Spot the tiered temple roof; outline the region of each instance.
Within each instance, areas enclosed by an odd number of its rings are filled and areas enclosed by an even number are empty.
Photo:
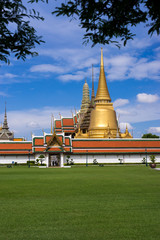
[[[11,133],[8,126],[7,118],[6,105],[5,103],[5,112],[3,125],[1,129],[0,130],[0,140],[13,140],[14,139],[14,135],[12,131]]]
[[[89,154],[145,154],[143,153],[152,154],[160,154],[160,139],[96,139],[98,140],[92,139],[74,139],[70,136],[66,136],[63,134],[46,134],[46,133],[42,136],[33,136],[31,141],[16,142],[14,141],[0,141],[0,155],[23,155],[39,153],[39,154],[44,153],[63,153],[84,154],[88,153]]]

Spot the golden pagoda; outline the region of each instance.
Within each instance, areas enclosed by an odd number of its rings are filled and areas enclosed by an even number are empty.
[[[80,120],[78,126],[82,131],[83,133],[87,133],[89,128],[90,122],[91,113],[94,107],[94,102],[95,98],[94,91],[94,83],[93,68],[93,64],[92,66],[92,89],[91,100],[86,112],[84,114],[81,120],[81,122]]]
[[[88,110],[79,124],[78,128],[78,132],[76,133],[75,138],[132,138],[131,134],[128,132],[128,128],[126,128],[126,130],[124,134],[120,132],[117,119],[116,117],[116,113],[113,107],[107,85],[106,80],[104,69],[103,56],[103,50],[101,47],[101,57],[100,72],[98,86],[97,92],[96,96],[94,100],[94,106],[88,108]],[[88,120],[90,121],[87,127]],[[92,87],[93,92],[94,92],[94,88]],[[93,80],[92,83],[93,85]]]
[[[85,82],[83,86],[83,92],[82,103],[80,113],[82,115],[87,111],[90,104],[89,89],[89,87],[86,80],[85,81]]]
[[[91,117],[89,129],[89,138],[116,138],[118,129],[118,125],[116,116],[116,112],[115,112],[113,107],[113,103],[111,103],[111,100],[107,85],[106,80],[104,69],[103,58],[103,50],[101,47],[101,59],[100,72],[99,79],[98,88],[95,100],[95,109],[93,109],[91,113]]]

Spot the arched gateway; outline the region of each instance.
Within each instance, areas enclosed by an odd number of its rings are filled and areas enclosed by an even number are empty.
[[[60,154],[50,154],[49,157],[49,167],[56,167],[60,166]]]
[[[48,166],[51,167],[55,167],[62,166],[63,164],[63,154],[65,150],[64,149],[62,141],[59,139],[55,132],[54,132],[52,136],[51,136],[49,140],[46,137],[47,142],[46,153],[48,153]]]

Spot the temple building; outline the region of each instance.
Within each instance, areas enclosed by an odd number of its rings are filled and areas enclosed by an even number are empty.
[[[76,112],[69,118],[65,118],[60,115],[60,119],[51,118],[51,129],[50,133],[43,132],[43,136],[36,136],[32,135],[32,141],[25,141],[23,138],[15,139],[14,134],[9,131],[7,119],[6,106],[3,126],[0,130],[0,164],[9,164],[17,162],[18,163],[24,164],[29,160],[36,161],[40,155],[44,157],[43,162],[48,167],[59,166],[63,167],[67,161],[71,161],[77,164],[82,163],[86,164],[93,163],[95,159],[99,163],[141,163],[143,159],[149,160],[149,155],[155,155],[158,162],[160,162],[160,139],[134,139],[129,132],[127,125],[124,133],[121,132],[114,108],[111,99],[108,88],[104,69],[103,54],[103,50],[101,49],[100,71],[97,92],[95,97],[94,90],[94,81],[93,66],[92,69],[92,86],[91,99],[89,93],[89,87],[86,80],[83,87],[83,94],[80,112]]]
[[[5,112],[3,126],[0,127],[0,140],[13,140],[14,139],[14,135],[12,131],[11,133],[9,130],[7,119],[6,104],[5,105]]]

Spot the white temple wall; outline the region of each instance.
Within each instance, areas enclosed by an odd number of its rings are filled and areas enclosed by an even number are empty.
[[[70,160],[73,159],[74,163],[82,163],[86,164],[86,162],[91,163],[93,163],[93,160],[96,159],[98,163],[120,163],[120,160],[117,159],[122,159],[122,162],[125,163],[142,163],[143,158],[146,158],[146,154],[102,154],[104,155],[98,154],[93,154],[87,155],[83,154],[83,155],[74,154],[70,154]],[[160,162],[160,154],[156,154],[156,162]],[[153,154],[147,154],[147,161],[150,162],[149,157],[149,156]],[[63,163],[66,163],[67,155],[65,155],[65,162]]]
[[[0,155],[0,164],[12,164],[14,161],[14,163],[17,162],[19,164],[27,163],[27,162],[29,159],[28,155]],[[34,160],[34,156],[30,155],[30,161],[33,161]]]
[[[86,164],[86,160],[89,163],[93,163],[93,160],[96,159],[98,163],[119,163],[121,162],[117,159],[122,159],[122,162],[125,163],[142,163],[143,158],[146,158],[146,154],[91,154],[86,156],[85,154],[67,154],[67,155],[61,156],[61,167],[63,164],[63,162],[66,163],[67,156],[69,155],[70,156],[70,160],[73,159],[74,163],[81,163]],[[19,164],[27,163],[28,159],[29,161],[29,156],[27,155],[0,155],[0,164],[12,164],[12,162],[16,162]],[[49,166],[49,155],[50,154],[46,153],[42,155],[46,156],[43,162],[44,163],[48,166],[47,167]],[[35,161],[40,155],[41,154],[36,154],[34,155],[30,155],[30,161]],[[160,154],[154,154],[156,157],[156,162],[160,162]],[[149,156],[153,154],[147,154],[147,160],[148,164],[150,162],[149,157]],[[64,162],[63,160],[64,158]]]

